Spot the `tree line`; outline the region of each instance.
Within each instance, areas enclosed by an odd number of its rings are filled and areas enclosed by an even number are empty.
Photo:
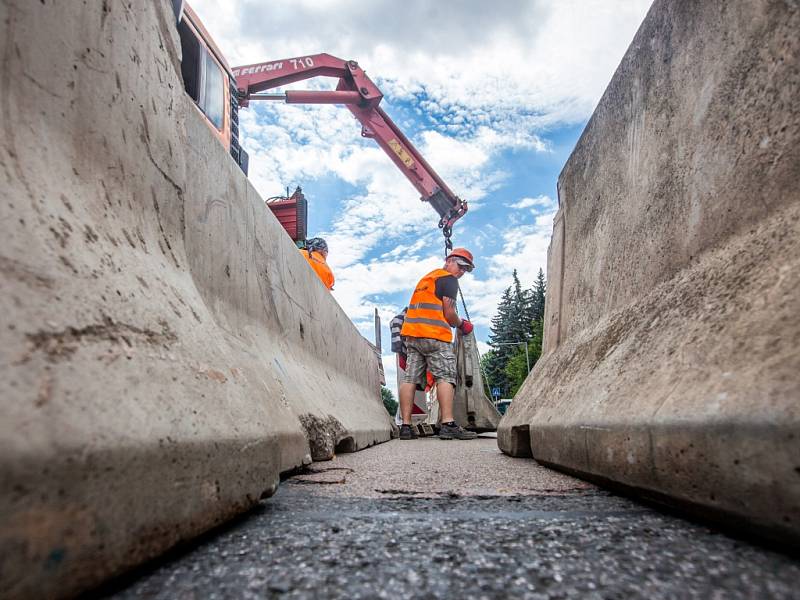
[[[490,394],[492,388],[500,388],[502,398],[512,398],[528,375],[528,367],[532,368],[541,355],[546,285],[543,272],[540,268],[536,280],[531,288],[523,289],[516,270],[513,271],[513,283],[503,292],[496,314],[492,319],[490,328],[489,343],[492,349],[482,356],[481,363],[485,380]],[[527,361],[525,349],[527,345]]]

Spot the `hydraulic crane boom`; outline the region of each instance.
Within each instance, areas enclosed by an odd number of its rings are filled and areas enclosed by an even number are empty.
[[[383,97],[382,93],[355,61],[345,61],[327,54],[316,54],[237,67],[232,69],[238,90],[240,106],[247,106],[251,100],[275,100],[303,104],[344,104],[362,124],[362,137],[373,138],[418,191],[422,200],[430,203],[440,216],[439,227],[443,230],[448,250],[452,245],[450,239],[453,224],[467,212],[467,203],[455,195],[379,105]],[[279,94],[261,94],[260,92],[318,76],[335,77],[339,79],[336,91],[289,91]]]

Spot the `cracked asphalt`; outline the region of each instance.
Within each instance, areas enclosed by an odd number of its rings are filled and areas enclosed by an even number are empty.
[[[578,598],[601,599],[656,598],[797,598],[800,564],[797,558],[734,538],[710,528],[669,515],[540,466],[532,460],[508,458],[500,453],[493,438],[445,442],[433,439],[389,443],[313,465],[283,482],[278,492],[252,512],[178,553],[155,562],[93,596],[118,599],[333,598]]]

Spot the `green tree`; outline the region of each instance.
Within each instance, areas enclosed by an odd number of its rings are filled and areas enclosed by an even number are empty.
[[[541,352],[546,286],[543,272],[540,268],[534,285],[528,289],[523,288],[516,270],[512,273],[512,285],[504,291],[490,328],[489,343],[493,350],[484,356],[482,363],[488,387],[500,387],[504,396],[513,396],[522,384],[528,373],[524,344],[528,345],[528,360],[532,369]]]
[[[529,304],[527,296],[520,283],[516,269],[512,275],[513,279],[512,290],[512,307],[511,320],[509,330],[509,342],[515,342],[524,340],[528,331],[529,313]]]
[[[520,351],[524,352],[524,348],[519,344],[532,340],[532,324],[534,316],[534,292],[523,288],[516,270],[512,274],[512,285],[505,290],[498,306],[497,313],[493,318],[490,330],[489,344],[493,349],[493,353],[485,365],[485,372],[491,386],[500,388],[504,396],[510,395],[519,385],[514,378],[510,377],[506,367],[511,359]]]
[[[480,357],[481,371],[482,371],[486,395],[491,398],[491,388],[497,386],[494,379],[492,379],[492,375],[489,375],[489,370],[493,368],[496,364],[496,355],[494,350],[489,350]]]
[[[542,269],[540,267],[535,284],[530,292],[532,297],[532,320],[534,320],[544,321],[544,313],[546,290],[546,283]]]
[[[384,406],[389,414],[395,417],[398,406],[398,403],[395,399],[393,394],[391,390],[385,386],[381,386],[381,395]]]
[[[531,334],[531,340],[527,342],[527,358],[524,346],[520,346],[510,358],[506,364],[505,369],[506,375],[510,386],[509,395],[513,397],[517,392],[528,375],[528,364],[531,370],[541,355],[543,322],[540,319],[533,322]]]
[[[491,352],[486,354],[484,365],[484,371],[488,386],[501,388],[503,395],[509,387],[505,367],[506,363],[513,353],[513,347],[505,344],[514,336],[514,301],[511,286],[504,291],[499,304],[496,315],[491,320],[489,339],[489,345],[493,347]]]

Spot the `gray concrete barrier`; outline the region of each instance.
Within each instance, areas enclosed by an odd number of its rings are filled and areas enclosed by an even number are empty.
[[[0,301],[0,597],[69,597],[210,528],[275,492],[282,471],[390,439],[391,425],[380,398],[375,354],[305,262],[184,93],[180,75],[180,47],[169,2],[46,3],[11,0],[0,4],[3,59],[0,66],[1,192]]]
[[[800,142],[800,10],[794,2],[736,2],[656,0],[559,177],[559,204],[549,254],[544,353],[499,426],[498,443],[507,454],[531,456],[543,463],[697,511],[784,542],[800,543]]]

